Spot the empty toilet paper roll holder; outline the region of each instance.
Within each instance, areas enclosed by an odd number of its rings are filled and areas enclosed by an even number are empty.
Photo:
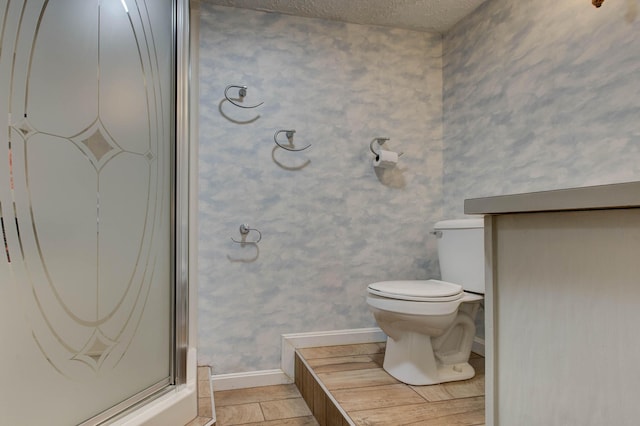
[[[375,155],[377,161],[379,158],[379,153],[376,152],[373,147],[375,142],[377,142],[380,147],[386,142],[390,140],[390,138],[380,137],[373,139],[370,144],[370,148],[371,152]],[[398,157],[402,156],[404,152],[400,152],[399,154],[398,152]]]

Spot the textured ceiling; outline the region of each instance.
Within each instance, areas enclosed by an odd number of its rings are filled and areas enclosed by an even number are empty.
[[[484,0],[202,0],[212,4],[280,13],[299,16],[341,21],[362,24],[389,26],[414,30],[443,33],[450,29],[457,22],[477,8]]]

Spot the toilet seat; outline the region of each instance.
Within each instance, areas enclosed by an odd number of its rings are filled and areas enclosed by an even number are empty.
[[[369,291],[366,300],[368,305],[379,310],[401,314],[424,316],[445,315],[449,315],[457,312],[459,305],[465,301],[464,295],[456,300],[431,302],[419,301],[403,300],[379,296]]]
[[[433,279],[429,280],[384,281],[368,285],[368,293],[381,297],[398,300],[421,302],[442,302],[455,301],[464,297],[462,286],[452,283]]]

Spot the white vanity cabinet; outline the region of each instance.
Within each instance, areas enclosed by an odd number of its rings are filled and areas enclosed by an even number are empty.
[[[465,214],[485,214],[486,292],[485,296],[487,425],[505,426],[640,425],[640,182],[621,184],[466,200]]]

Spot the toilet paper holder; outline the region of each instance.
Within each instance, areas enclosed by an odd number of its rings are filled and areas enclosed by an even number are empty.
[[[374,143],[378,143],[379,147],[383,147],[381,146],[386,142],[390,140],[390,138],[382,137],[377,137],[372,140],[370,144],[370,149],[372,153],[376,156],[376,161],[379,157],[379,153],[377,153],[374,149]],[[404,152],[400,152],[399,154],[398,152],[398,157],[402,156]]]

